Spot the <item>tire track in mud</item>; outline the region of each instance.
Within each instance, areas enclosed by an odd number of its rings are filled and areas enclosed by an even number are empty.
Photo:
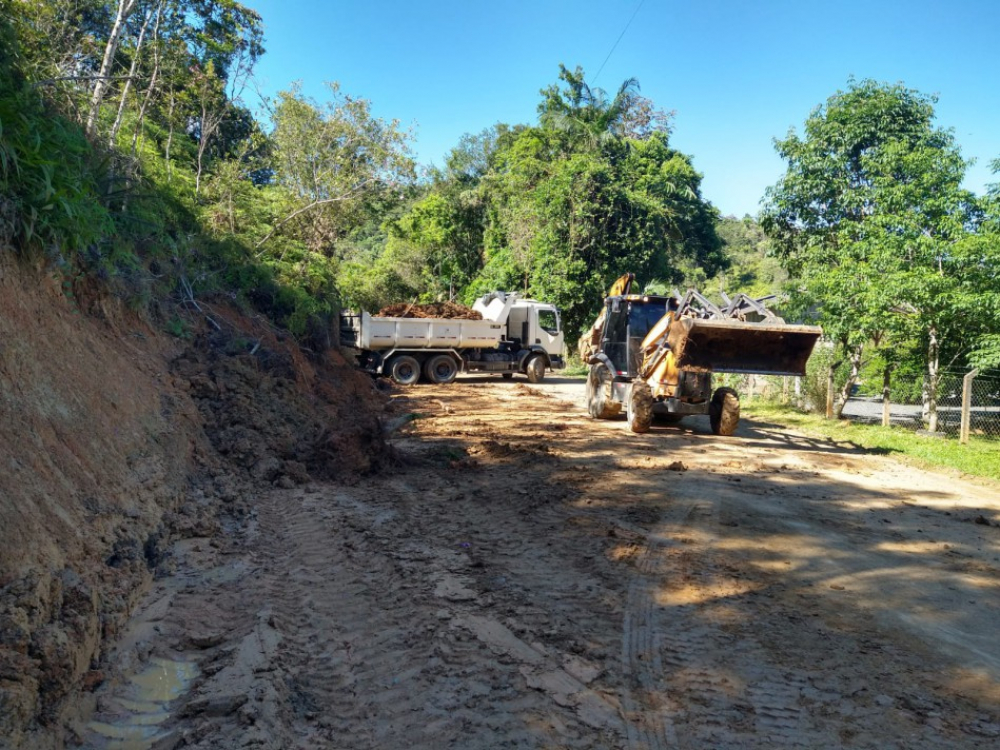
[[[610,521],[643,542],[634,574],[628,585],[622,631],[622,667],[626,680],[622,700],[628,722],[627,738],[629,750],[668,750],[685,746],[737,747],[758,746],[805,747],[829,740],[820,734],[809,735],[800,703],[801,692],[808,684],[804,677],[791,674],[771,661],[765,650],[745,637],[737,645],[723,618],[713,613],[711,600],[687,601],[674,593],[680,579],[691,576],[705,583],[725,573],[713,560],[697,555],[698,570],[687,569],[680,551],[693,534],[703,543],[719,522],[719,503],[671,499],[653,529],[646,529],[615,519]],[[727,655],[739,651],[738,663],[727,663]],[[740,673],[740,665],[753,664],[753,673]]]
[[[419,698],[420,673],[430,657],[430,649],[413,642],[412,635],[428,625],[412,615],[404,628],[399,620],[404,583],[390,557],[373,553],[365,534],[338,534],[334,523],[338,515],[333,509],[321,506],[319,496],[298,494],[269,495],[260,505],[260,537],[269,539],[258,560],[266,572],[262,596],[272,609],[272,622],[284,638],[277,660],[283,676],[288,715],[299,748],[328,748],[339,738],[350,737],[361,746],[377,746],[384,742],[399,741],[415,728],[404,717],[415,712],[414,700]],[[381,736],[372,719],[378,715],[381,727],[389,729],[389,736]]]
[[[551,569],[562,564],[555,556],[539,562],[539,542],[532,518],[517,519],[517,507],[504,509],[458,498],[443,482],[415,490],[402,480],[390,480],[363,500],[352,490],[330,488],[325,494],[277,493],[261,502],[259,539],[267,539],[255,562],[263,569],[258,597],[270,607],[270,621],[284,638],[276,661],[285,705],[283,719],[291,728],[295,748],[364,747],[443,747],[491,748],[496,746],[590,748],[617,746],[618,704],[586,684],[596,676],[572,652],[584,650],[593,594],[577,582],[555,589],[549,582]]]

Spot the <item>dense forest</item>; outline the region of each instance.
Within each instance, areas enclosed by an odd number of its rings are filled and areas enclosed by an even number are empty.
[[[325,102],[311,100],[294,82],[272,99],[257,94],[253,65],[266,53],[262,19],[252,8],[232,0],[0,0],[0,244],[58,274],[69,295],[82,278],[100,284],[176,335],[186,335],[200,301],[221,294],[289,329],[309,348],[328,346],[336,312],[345,305],[373,309],[394,301],[455,299],[467,303],[488,289],[515,289],[560,305],[570,338],[585,325],[612,279],[629,270],[650,288],[694,285],[711,295],[738,291],[780,294],[784,316],[823,324],[848,388],[866,368],[888,379],[900,371],[923,371],[932,394],[941,367],[1000,364],[1000,190],[977,196],[960,187],[967,167],[952,133],[935,125],[934,98],[897,84],[853,80],[810,113],[803,131],[775,141],[788,171],[766,194],[760,217],[725,218],[703,197],[692,157],[671,146],[671,114],[641,95],[638,81],[628,80],[611,93],[588,85],[583,69],[558,66],[552,85],[540,92],[535,123],[495,124],[461,138],[440,168],[420,167],[411,156],[412,133],[373,114],[370,102],[331,82]]]

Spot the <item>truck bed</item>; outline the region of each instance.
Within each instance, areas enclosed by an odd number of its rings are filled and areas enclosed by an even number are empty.
[[[366,312],[357,313],[343,312],[341,316],[341,344],[355,349],[375,351],[393,349],[460,349],[473,348],[490,349],[497,348],[505,333],[506,326],[489,320],[381,317],[374,317]]]

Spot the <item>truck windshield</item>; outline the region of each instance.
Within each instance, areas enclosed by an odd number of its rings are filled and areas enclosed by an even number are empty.
[[[540,309],[538,312],[538,325],[549,334],[554,335],[559,332],[559,323],[558,316],[555,310],[547,309]]]

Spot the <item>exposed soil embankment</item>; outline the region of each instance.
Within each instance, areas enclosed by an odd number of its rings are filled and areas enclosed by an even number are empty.
[[[86,709],[86,695],[105,679],[103,656],[155,574],[171,571],[170,542],[186,536],[208,536],[244,513],[250,495],[260,486],[293,486],[314,476],[347,478],[374,468],[384,448],[376,414],[382,401],[369,382],[334,353],[308,360],[293,343],[261,324],[224,308],[212,308],[214,326],[186,341],[160,334],[114,300],[64,287],[45,273],[20,267],[10,256],[0,256],[0,747],[58,747],[62,740],[54,730],[69,709]]]

